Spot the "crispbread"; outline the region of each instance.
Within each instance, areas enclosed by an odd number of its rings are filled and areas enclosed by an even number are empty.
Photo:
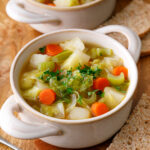
[[[129,118],[126,124],[121,130],[115,137],[113,140],[113,141],[107,149],[108,150],[149,150],[150,148],[150,96],[148,96],[145,94],[143,94],[139,102],[135,108],[133,112]]]
[[[133,0],[128,6],[124,8],[121,12],[117,13],[114,17],[103,24],[104,25],[118,24],[127,26],[131,28],[134,31],[141,37],[143,37],[150,29],[150,4],[145,2],[142,0]]]
[[[142,44],[141,55],[142,56],[150,55],[150,31],[142,40]]]
[[[142,44],[141,52],[141,56],[145,56],[150,55],[150,31],[148,34],[144,36],[141,40]],[[128,48],[128,42],[126,38],[122,35],[118,33],[114,33],[109,35],[110,36],[118,41],[122,44],[127,48]]]

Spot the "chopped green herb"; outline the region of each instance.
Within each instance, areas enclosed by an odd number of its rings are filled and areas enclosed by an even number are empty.
[[[43,75],[42,75],[38,77],[38,79],[43,80]]]
[[[82,96],[80,94],[79,97],[77,101],[77,104],[78,102],[81,106],[82,104]]]
[[[94,79],[98,76],[99,76],[102,70],[97,67],[95,70],[91,69],[92,68],[86,65],[85,64],[83,69],[82,67],[79,63],[79,67],[78,65],[77,70],[79,70],[79,71],[84,78],[85,74],[88,75],[92,75]]]
[[[72,70],[68,70],[67,73],[68,76],[71,76],[72,74]]]
[[[73,92],[73,88],[67,88],[66,91],[67,94],[72,94]]]
[[[39,47],[39,51],[42,53],[45,53],[46,47],[45,46],[40,48]]]
[[[59,75],[58,77],[57,75],[57,80],[60,80],[64,78],[64,75]]]
[[[88,92],[88,96],[90,96],[94,93],[98,91],[99,90],[93,90],[95,91],[90,91]]]
[[[104,97],[104,95],[105,93],[99,90],[96,94],[100,96],[100,97]]]

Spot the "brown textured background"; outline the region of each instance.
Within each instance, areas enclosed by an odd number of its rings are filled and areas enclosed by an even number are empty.
[[[2,105],[7,98],[8,97],[12,94],[11,88],[9,82],[9,72],[11,64],[13,60],[13,59],[22,46],[26,44],[29,41],[40,34],[29,26],[25,24],[16,22],[12,20],[6,15],[5,10],[5,6],[7,2],[7,0],[0,0],[0,92],[0,106]],[[138,103],[137,102],[140,98],[142,93],[145,92],[145,93],[149,93],[150,89],[150,75],[149,77],[150,69],[150,56],[146,56],[141,58],[138,64],[139,74],[139,82],[135,96],[134,101],[134,103]],[[34,140],[22,140],[16,139],[10,136],[5,133],[0,129],[0,135],[7,140],[18,147],[23,150],[63,150],[65,149],[55,147],[47,144],[38,139]],[[119,12],[132,0],[118,0],[118,1],[114,14]],[[85,148],[88,150],[105,150],[109,145],[111,141],[111,139],[104,143],[91,148]],[[145,38],[146,40],[145,49],[147,52],[147,46],[150,51],[150,41],[149,43],[150,36],[146,36]],[[1,144],[0,145],[0,150],[10,150],[9,148]],[[146,53],[146,55],[148,54],[150,53]]]

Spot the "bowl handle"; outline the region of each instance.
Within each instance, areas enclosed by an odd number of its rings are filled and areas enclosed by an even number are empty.
[[[141,41],[138,35],[133,31],[127,27],[119,25],[108,25],[110,26],[106,26],[99,29],[96,29],[95,31],[103,34],[107,34],[113,32],[118,32],[124,35],[128,40],[128,50],[134,59],[137,64],[138,61],[140,56],[141,50]]]
[[[57,16],[49,15],[49,16],[33,13],[35,12],[31,12],[25,9],[25,5],[22,3],[15,0],[10,0],[7,4],[6,9],[6,13],[7,11],[8,16],[17,21],[25,23],[34,24],[44,23],[53,22],[60,22],[59,18],[55,17]]]
[[[21,110],[18,103],[15,100],[15,96],[13,95],[6,100],[2,107],[0,111],[0,127],[8,134],[14,137],[24,139],[29,139],[40,138],[48,136],[55,136],[60,135],[62,134],[61,130],[54,126],[52,126],[47,123],[42,123],[34,124],[26,123],[18,119],[14,114],[14,112],[21,112]]]

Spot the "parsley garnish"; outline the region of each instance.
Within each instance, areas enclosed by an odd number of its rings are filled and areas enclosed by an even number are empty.
[[[86,75],[92,75],[94,79],[98,76],[100,75],[100,73],[102,70],[97,67],[97,68],[93,70],[94,69],[90,69],[92,68],[86,65],[85,64],[83,69],[82,67],[79,63],[79,67],[78,65],[77,70],[79,70],[79,71],[83,77]]]
[[[44,71],[42,75],[39,77],[38,78],[45,81],[46,82],[47,82],[53,77],[57,77],[57,80],[59,80],[63,79],[64,75],[60,75],[61,69],[60,71],[58,70],[55,72],[53,72],[49,71],[49,69],[45,71]]]
[[[45,46],[40,48],[39,47],[39,51],[42,53],[45,53],[46,47]]]
[[[67,88],[66,91],[67,94],[72,94],[73,92],[73,88]]]
[[[72,69],[67,71],[67,75],[70,76],[72,75]]]
[[[60,80],[64,78],[64,75],[59,75],[58,77],[57,75],[57,80]]]
[[[104,97],[104,95],[105,93],[99,90],[96,94],[100,96],[100,97]]]
[[[77,101],[81,106],[82,104],[82,96],[80,94],[79,97]]]
[[[88,92],[88,96],[91,96],[92,94],[97,92],[99,90],[93,90],[95,91],[90,91]]]

